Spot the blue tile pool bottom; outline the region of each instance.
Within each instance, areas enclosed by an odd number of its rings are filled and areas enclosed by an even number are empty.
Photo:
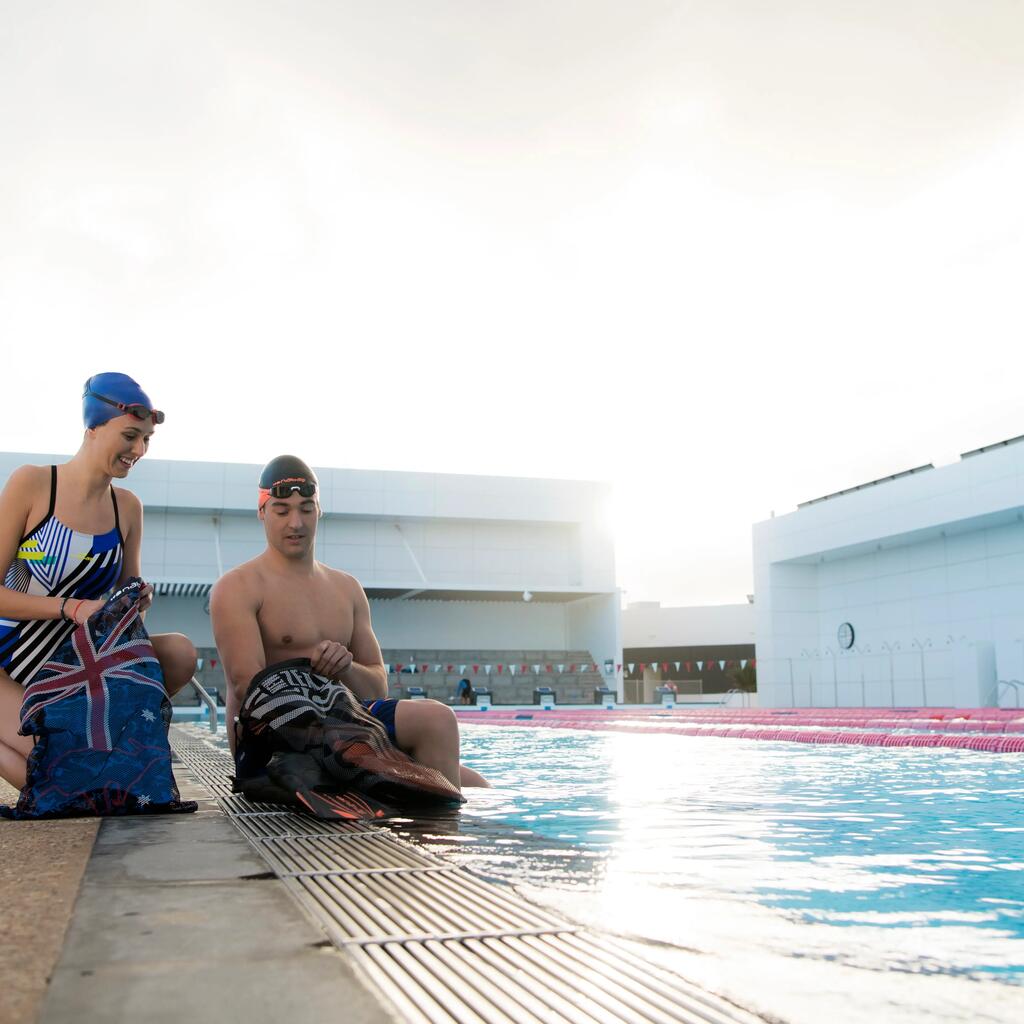
[[[766,1003],[798,1019],[882,1012],[905,997],[902,1019],[933,1019],[937,1008],[951,1020],[1024,1020],[1024,764],[1018,755],[908,749],[821,747],[779,743],[478,726],[463,731],[463,759],[494,782],[494,790],[475,792],[457,822],[398,823],[394,827],[442,854],[601,926],[711,955],[724,977],[737,970],[779,986],[779,1001]],[[825,988],[832,1007],[791,991],[807,983]],[[979,984],[990,1010],[977,1010]]]

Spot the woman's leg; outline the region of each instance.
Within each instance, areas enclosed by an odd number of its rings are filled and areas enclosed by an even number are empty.
[[[164,677],[165,688],[169,696],[173,696],[190,681],[196,671],[196,649],[189,639],[180,633],[152,635],[150,639],[160,664]]]
[[[26,760],[34,745],[34,738],[18,735],[21,705],[24,693],[22,686],[13,680],[0,669],[0,776],[20,790],[25,784]]]

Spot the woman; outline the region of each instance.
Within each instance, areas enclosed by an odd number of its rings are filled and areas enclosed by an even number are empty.
[[[165,419],[134,380],[121,373],[101,373],[87,380],[83,397],[84,438],[78,453],[61,466],[22,466],[12,473],[0,497],[0,566],[9,566],[0,589],[0,776],[19,789],[25,785],[26,760],[35,740],[18,734],[23,689],[71,632],[103,606],[105,593],[131,576],[139,576],[143,515],[141,502],[130,491],[113,487],[112,480],[125,478],[138,460],[144,456],[155,427]],[[196,668],[196,648],[181,633],[151,636],[170,696],[187,683]],[[140,607],[144,612],[153,600],[148,587]]]

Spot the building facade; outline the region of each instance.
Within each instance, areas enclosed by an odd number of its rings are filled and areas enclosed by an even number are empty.
[[[317,531],[316,555],[322,562],[354,574],[367,590],[374,624],[396,693],[415,683],[437,698],[449,699],[462,675],[492,690],[496,702],[514,703],[531,699],[535,685],[550,685],[563,701],[590,700],[595,685],[622,686],[614,668],[623,661],[613,542],[606,525],[607,484],[587,482],[318,468],[324,514]],[[142,575],[156,586],[156,599],[146,622],[152,632],[181,631],[193,640],[202,655],[201,681],[224,694],[224,683],[210,628],[207,597],[214,582],[225,571],[257,555],[264,547],[263,527],[256,515],[258,465],[156,460],[141,460],[124,483],[145,505]],[[63,463],[67,456],[0,453],[0,480],[19,464]]]
[[[753,531],[759,700],[767,706],[1018,706],[1024,671],[1024,446],[1018,438],[962,454],[958,462],[939,468],[928,465],[805,503],[792,513],[756,524]]]

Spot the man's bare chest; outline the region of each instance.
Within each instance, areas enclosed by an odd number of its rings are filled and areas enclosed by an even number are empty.
[[[351,641],[353,626],[353,609],[350,600],[336,588],[325,585],[305,587],[290,585],[275,588],[265,594],[262,606],[257,617],[268,660],[291,657],[306,657],[321,641],[332,640],[348,646]]]

